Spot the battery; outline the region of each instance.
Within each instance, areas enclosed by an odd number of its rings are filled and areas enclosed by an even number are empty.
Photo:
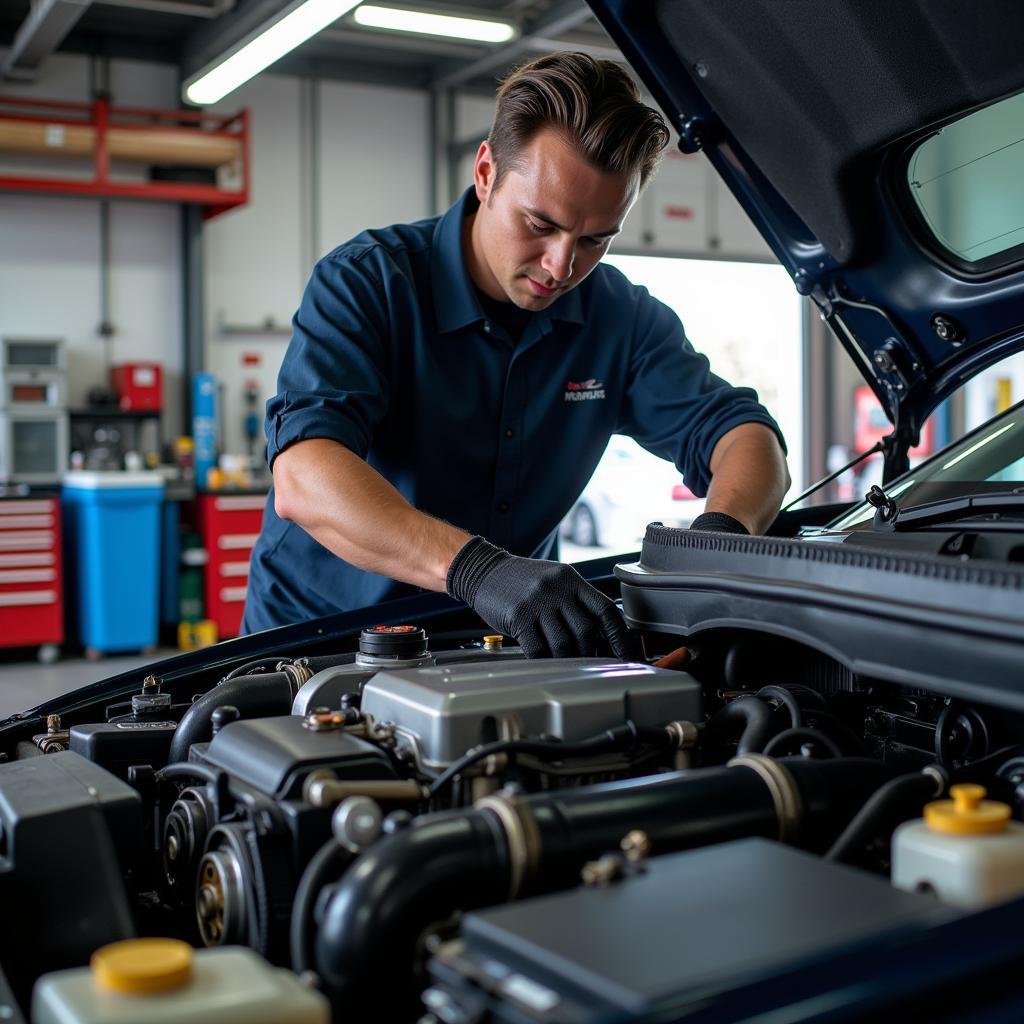
[[[794,997],[815,999],[814,988],[827,990],[828,965],[860,946],[897,935],[915,934],[957,916],[927,895],[897,891],[875,876],[764,839],[748,839],[652,859],[640,870],[606,886],[582,888],[466,915],[458,940],[443,945],[428,966],[435,983],[424,995],[425,1006],[447,1024],[483,1019],[498,1022],[561,1024],[648,1024],[679,1019],[724,1022],[769,1013]],[[811,986],[809,995],[795,979]]]

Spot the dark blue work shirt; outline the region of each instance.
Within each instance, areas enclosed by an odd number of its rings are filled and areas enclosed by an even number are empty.
[[[613,432],[631,436],[649,451],[674,463],[696,495],[705,495],[710,480],[709,461],[717,440],[740,423],[759,422],[779,430],[750,388],[734,388],[710,372],[708,359],[692,350],[676,313],[610,266],[598,265],[583,283],[531,317],[515,343],[482,312],[462,255],[462,222],[478,204],[471,189],[442,217],[363,232],[318,262],[293,322],[294,334],[280,369],[277,395],[267,403],[268,461],[295,442],[319,437],[341,442],[389,480],[414,507],[521,555],[555,557],[558,525],[588,482]],[[297,525],[276,516],[272,491],[251,561],[244,630],[249,632],[364,606],[415,592],[415,588],[359,569],[337,558]]]

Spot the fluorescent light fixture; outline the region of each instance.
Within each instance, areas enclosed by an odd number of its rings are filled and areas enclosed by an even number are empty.
[[[183,94],[189,102],[199,105],[214,104],[345,14],[357,4],[359,0],[300,0],[289,5],[269,24],[262,26],[239,45],[186,81]]]
[[[516,27],[508,22],[439,14],[424,11],[363,4],[356,9],[353,18],[359,24],[366,27],[446,37],[495,44],[510,41],[516,34]]]

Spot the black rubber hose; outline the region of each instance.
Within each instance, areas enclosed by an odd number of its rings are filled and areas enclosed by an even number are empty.
[[[356,656],[354,652],[342,654],[307,656],[295,660],[297,664],[305,664],[314,675],[327,668],[343,665],[354,664]]]
[[[219,681],[219,686],[239,676],[262,674],[270,670],[277,670],[282,663],[290,663],[290,659],[278,657],[274,658],[266,658],[253,660],[235,667],[230,671]]]
[[[834,738],[843,742],[847,749],[843,752],[851,756],[865,756],[866,750],[864,740],[838,716],[829,711],[813,708],[806,710],[806,715],[812,727],[818,729],[823,729],[827,726],[831,728],[835,735]]]
[[[159,780],[193,780],[200,779],[212,785],[219,785],[225,773],[221,770],[197,763],[171,763],[158,772],[157,776]]]
[[[468,753],[451,764],[430,786],[430,796],[434,797],[457,776],[479,761],[498,754],[518,753],[531,755],[543,760],[560,760],[566,758],[591,757],[612,752],[627,751],[643,746],[652,746],[667,750],[674,741],[666,729],[655,726],[640,727],[631,721],[579,742],[565,742],[558,740],[501,740],[486,744]]]
[[[775,699],[785,706],[789,713],[792,729],[801,728],[803,724],[802,712],[798,701],[794,694],[784,687],[777,685],[767,685],[756,692],[755,697],[762,699]]]
[[[930,771],[898,776],[879,788],[867,801],[825,854],[825,859],[838,862],[856,863],[868,842],[882,835],[890,833],[901,823],[919,815],[925,803],[940,796],[946,783]]]
[[[479,811],[432,814],[417,819],[406,829],[383,838],[362,854],[355,869],[347,872],[328,899],[315,942],[317,971],[340,1019],[363,1020],[412,1019],[415,1006],[415,989],[410,970],[418,937],[430,923],[444,920],[457,909],[470,909],[502,903],[509,894],[509,869],[505,843],[491,815]]]
[[[170,747],[169,762],[188,760],[189,750],[192,744],[209,740],[212,735],[211,715],[218,706],[235,705],[244,719],[289,714],[295,692],[290,678],[284,673],[276,672],[262,675],[240,676],[220,684],[204,694],[189,707],[179,723]]]
[[[831,757],[842,757],[842,751],[834,741],[824,733],[815,729],[800,727],[794,727],[785,730],[772,738],[764,748],[763,753],[767,756],[777,756],[777,752],[781,749],[783,753],[793,753],[792,749],[786,751],[785,746],[795,741],[810,742],[816,743],[825,748]]]
[[[708,735],[716,735],[722,731],[732,734],[742,727],[736,751],[739,755],[761,752],[768,740],[776,730],[770,706],[764,700],[751,696],[745,696],[734,699],[727,704],[712,718],[707,727]]]
[[[410,969],[418,940],[431,923],[448,919],[453,913],[504,902],[509,896],[511,877],[507,840],[496,816],[485,809],[423,815],[406,830],[384,838],[360,857],[355,869],[346,873],[326,903],[316,941],[316,969],[337,1008],[353,1018],[399,1019],[416,1001]],[[701,769],[530,796],[522,801],[536,829],[537,863],[532,878],[522,887],[522,896],[577,885],[583,863],[617,847],[624,834],[634,829],[646,831],[655,855],[751,836],[777,837],[780,824],[771,790],[754,767],[736,766]],[[799,790],[802,815],[800,846],[822,850],[871,792],[893,773],[879,762],[862,759],[819,761],[796,759],[784,762]]]
[[[353,860],[354,855],[332,838],[325,843],[313,856],[302,875],[295,894],[290,924],[290,953],[292,970],[298,974],[314,969],[310,948],[310,939],[314,906],[323,888],[328,882],[336,880]]]

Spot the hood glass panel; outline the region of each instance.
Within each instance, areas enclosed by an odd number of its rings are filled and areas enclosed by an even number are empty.
[[[971,114],[947,126],[921,143],[911,156],[908,166],[908,182],[912,197],[936,240],[955,257],[979,270],[1006,263],[1024,253],[1024,94],[1019,94]]]

